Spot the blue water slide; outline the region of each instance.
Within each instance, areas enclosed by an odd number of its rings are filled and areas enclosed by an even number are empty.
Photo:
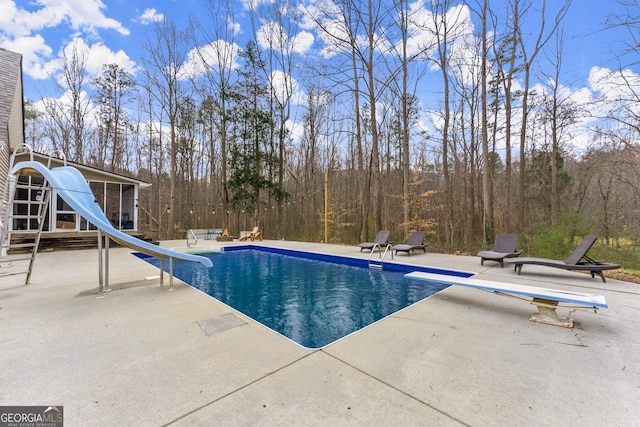
[[[33,161],[23,161],[15,165],[10,173],[14,175],[22,169],[34,169],[42,175],[56,191],[59,196],[75,211],[92,224],[104,232],[112,239],[121,245],[160,259],[175,259],[200,263],[206,267],[212,267],[212,261],[208,258],[198,255],[180,252],[171,249],[158,246],[136,238],[115,228],[108,219],[100,207],[84,176],[73,166],[62,166],[49,169],[41,163]]]

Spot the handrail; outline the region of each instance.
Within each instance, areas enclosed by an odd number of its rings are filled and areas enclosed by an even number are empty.
[[[193,236],[194,240],[193,244],[196,245],[197,245],[198,241],[198,238],[194,231],[191,229],[190,228],[187,232],[187,247],[190,247],[191,243],[190,245],[189,233],[190,234]]]
[[[10,158],[10,165],[9,170],[10,172],[13,168],[15,161],[16,156],[21,152],[28,152],[30,157],[29,158],[30,162],[34,160],[33,155],[33,150],[31,146],[25,143],[16,146]]]
[[[392,261],[393,259],[393,252],[392,245],[388,243],[387,242],[385,250],[382,256],[382,258],[383,262],[385,258],[388,251],[389,252],[390,250],[391,256]]]
[[[47,166],[47,168],[51,168],[51,166],[50,166],[52,158],[54,154],[58,154],[61,156],[59,157],[63,162],[63,166],[67,166],[67,160],[66,156],[62,150],[60,149],[55,149],[57,150],[52,150],[49,155]]]
[[[368,264],[370,268],[372,266],[371,262],[371,258],[373,255],[375,249],[378,248],[378,253],[381,260],[379,266],[382,267],[382,265],[387,254],[391,249],[391,256],[393,260],[393,254],[392,245],[388,243],[384,245],[386,245],[384,252],[382,252],[382,248],[381,244],[377,243],[375,243],[371,250],[370,254],[368,258]],[[373,266],[378,266],[378,265],[374,264]]]
[[[370,256],[369,254],[368,261],[370,261],[372,256],[373,256],[374,252],[375,249],[378,248],[378,253],[381,259],[381,246],[379,243],[375,243],[371,249]]]

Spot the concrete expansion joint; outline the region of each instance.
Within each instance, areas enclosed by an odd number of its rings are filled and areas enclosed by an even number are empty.
[[[209,406],[221,401],[230,396],[257,383],[258,383],[274,374],[279,372],[305,359],[311,355],[316,353],[318,351],[314,351],[301,357],[300,357],[289,363],[284,365],[277,369],[264,374],[258,378],[232,390],[216,398],[193,409],[176,418],[165,423],[164,425],[167,426],[175,423],[186,418],[191,415]]]
[[[435,406],[426,402],[383,380],[349,363],[338,357],[320,349],[325,354],[373,380],[382,384],[421,404],[459,423],[463,426],[471,427],[472,425],[463,421]]]

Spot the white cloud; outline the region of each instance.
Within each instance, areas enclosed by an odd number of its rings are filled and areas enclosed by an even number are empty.
[[[272,4],[275,0],[241,0],[244,9],[250,11],[256,11],[259,6],[268,4]]]
[[[228,29],[232,32],[232,34],[236,35],[240,34],[241,30],[241,26],[239,22],[233,20],[232,17],[228,17],[227,24]]]
[[[24,35],[46,28],[55,27],[67,21],[73,30],[78,30],[93,33],[97,29],[112,29],[123,35],[129,35],[129,30],[116,20],[105,16],[103,9],[107,8],[101,0],[38,0],[30,5],[32,10],[16,7],[13,1],[7,8],[11,13],[9,21],[15,25],[9,27],[13,29],[12,35]],[[4,32],[8,32],[3,26]],[[21,30],[21,34],[16,32]]]
[[[321,52],[322,56],[326,58],[330,58],[345,49],[349,49],[348,41],[349,39],[349,34],[343,22],[338,20],[323,22],[324,31],[319,32],[319,38],[324,41],[325,46]]]
[[[87,60],[87,69],[91,75],[97,75],[102,73],[103,66],[109,64],[116,64],[131,74],[135,74],[137,70],[136,64],[124,51],[120,50],[116,52],[113,51],[107,46],[102,43],[95,43],[87,47],[90,49]]]
[[[294,143],[299,141],[303,136],[305,131],[305,127],[304,123],[303,123],[289,119],[286,124],[286,126],[289,131],[289,136]]]
[[[256,33],[256,40],[261,48],[279,50],[278,48],[287,43],[287,36],[282,27],[277,23],[273,21],[262,22]]]
[[[299,17],[298,25],[304,30],[315,30],[317,26],[312,14],[315,9],[314,5],[304,5],[301,1],[297,6],[297,14]]]
[[[595,66],[591,68],[588,79],[588,83],[592,89],[600,94],[606,99],[616,101],[622,101],[631,99],[637,103],[637,98],[629,93],[633,90],[637,91],[640,86],[640,76],[631,70],[627,69],[619,71]]]
[[[10,36],[15,37],[25,36],[30,34],[29,25],[27,25],[28,17],[24,11],[18,11],[15,2],[3,0],[4,1],[0,1],[0,27],[4,37]]]
[[[296,102],[303,97],[300,91],[297,81],[289,75],[279,70],[277,70],[272,72],[271,77],[271,81],[270,83],[273,89],[275,96],[282,105],[289,100]]]
[[[102,9],[106,8],[103,2],[99,0],[65,0],[66,7],[63,9],[63,13],[70,19],[73,29],[81,29],[92,32],[97,28],[102,29],[112,29],[123,35],[129,35],[130,31],[119,22],[113,18],[109,18],[103,14]],[[53,0],[42,0],[56,4],[60,2]]]
[[[211,67],[215,68],[222,67],[229,69],[235,69],[239,68],[238,59],[238,54],[241,48],[235,43],[230,43],[224,40],[218,40],[202,47],[192,49],[188,54],[188,59],[183,67],[183,71],[189,76],[199,76],[207,73],[207,68]]]
[[[349,33],[343,18],[343,10],[332,0],[320,0],[298,5],[299,18],[298,24],[303,31],[300,34],[301,40],[304,40],[308,45],[305,52],[310,48],[312,42],[309,38],[307,31],[312,31],[316,33],[316,37],[322,42],[323,47],[320,53],[324,58],[331,58],[339,52],[349,49],[348,43],[349,37]]]
[[[569,131],[572,137],[569,143],[574,149],[582,150],[590,145],[591,137],[591,127],[597,119],[596,117],[602,116],[603,112],[600,104],[596,102],[594,95],[588,88],[583,87],[572,90],[564,86],[561,91],[562,97],[568,99],[583,112],[577,118],[576,122],[572,125]]]
[[[75,49],[79,57],[83,59],[85,70],[90,79],[102,74],[103,66],[109,64],[116,64],[131,74],[135,74],[137,70],[135,62],[128,57],[122,50],[115,52],[100,42],[88,45],[84,39],[77,37],[67,44],[60,53],[58,58],[49,63],[49,67],[50,71],[58,71],[62,69],[63,63],[63,55],[66,55],[67,59],[73,58],[73,49]]]
[[[45,79],[49,77],[54,68],[51,62],[42,61],[42,58],[49,58],[52,53],[51,47],[47,45],[40,34],[34,36],[22,37],[11,40],[7,40],[0,42],[0,46],[10,51],[22,53],[23,57],[22,67],[25,74],[35,79]]]
[[[290,37],[285,30],[279,23],[272,21],[264,21],[256,33],[256,38],[260,47],[264,49],[270,49],[282,52],[290,52],[302,55],[310,49],[314,41],[314,37],[312,33],[304,31]]]
[[[588,79],[588,83],[592,93],[593,101],[587,104],[592,119],[592,123],[603,123],[605,125],[623,128],[626,127],[624,120],[631,116],[633,118],[640,116],[640,104],[639,100],[640,82],[640,74],[628,69],[615,70],[595,66],[591,68]],[[614,120],[604,123],[602,119],[610,115],[614,115],[623,121]]]
[[[414,55],[424,52],[429,55],[433,55],[433,52],[437,46],[437,32],[443,30],[436,27],[436,23],[441,24],[444,18],[447,24],[448,40],[452,45],[459,44],[463,46],[471,46],[470,40],[473,36],[473,24],[471,18],[471,13],[468,7],[461,5],[455,6],[448,10],[443,17],[426,9],[424,2],[417,2],[410,5],[411,9],[409,13],[411,20],[409,27],[410,35],[407,41],[407,47],[409,55]]]
[[[156,8],[146,8],[139,18],[139,22],[145,25],[164,21],[165,15],[157,12]]]
[[[314,37],[312,33],[306,31],[302,31],[297,34],[292,38],[291,43],[292,52],[302,55],[309,51],[314,42]]]
[[[71,91],[66,91],[58,98],[43,98],[33,103],[33,108],[42,113],[47,114],[51,108],[66,110],[68,111],[74,103]],[[85,90],[79,93],[79,104],[82,105],[85,110],[85,123],[94,123],[98,118],[99,111],[95,104],[92,103],[90,97]]]
[[[30,77],[36,79],[46,79],[50,78],[63,68],[63,53],[66,53],[67,58],[71,58],[73,48],[77,49],[78,53],[84,57],[86,73],[91,77],[101,74],[103,65],[115,63],[134,76],[137,71],[136,63],[122,50],[115,52],[101,42],[97,42],[90,45],[82,38],[76,37],[63,47],[59,53],[58,57],[52,58],[52,50],[40,35],[30,37],[24,37],[0,43],[0,46],[12,51],[23,53],[23,72]]]
[[[59,68],[59,60],[53,57],[53,50],[42,34],[44,30],[67,25],[72,31],[86,36],[95,37],[99,29],[113,30],[122,35],[129,35],[129,30],[116,20],[108,17],[104,14],[105,4],[100,0],[38,0],[18,6],[15,1],[5,0],[0,0],[0,46],[19,53],[23,54],[23,70],[26,75],[35,79],[46,79]],[[135,64],[121,51],[114,53],[99,43],[92,46],[89,50],[97,50],[96,54],[89,57],[95,63],[105,63],[114,62],[131,71]]]

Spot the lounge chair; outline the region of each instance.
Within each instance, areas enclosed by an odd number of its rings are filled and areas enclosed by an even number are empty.
[[[426,248],[429,244],[424,242],[425,232],[423,231],[416,231],[412,233],[404,244],[399,244],[392,247],[396,254],[396,256],[398,252],[406,252],[409,257],[411,251],[416,250],[423,250],[426,254]]]
[[[483,265],[485,260],[495,261],[500,263],[501,267],[504,267],[504,259],[507,258],[519,256],[522,252],[522,250],[517,250],[516,247],[518,238],[518,234],[502,234],[497,236],[495,244],[492,250],[478,251],[477,256],[481,257],[481,265]]]
[[[250,240],[252,241],[257,240],[262,240],[262,234],[258,227],[256,225],[251,232],[247,231],[242,231],[240,236],[239,241],[243,241]]]
[[[385,248],[389,244],[388,240],[390,233],[388,230],[380,230],[377,234],[373,242],[363,242],[359,244],[360,252],[366,249],[372,252],[376,246],[376,244],[379,251],[383,245]]]
[[[570,256],[565,261],[542,258],[522,257],[505,258],[504,262],[514,265],[514,270],[520,275],[523,265],[528,264],[539,265],[563,269],[573,271],[590,271],[592,279],[597,275],[601,278],[603,282],[606,282],[603,271],[617,269],[621,267],[620,265],[603,261],[596,261],[588,257],[587,253],[598,238],[594,235],[587,235],[582,240]]]
[[[254,227],[254,228],[249,237],[252,241],[257,240],[262,241],[263,239],[262,233],[259,227]]]

